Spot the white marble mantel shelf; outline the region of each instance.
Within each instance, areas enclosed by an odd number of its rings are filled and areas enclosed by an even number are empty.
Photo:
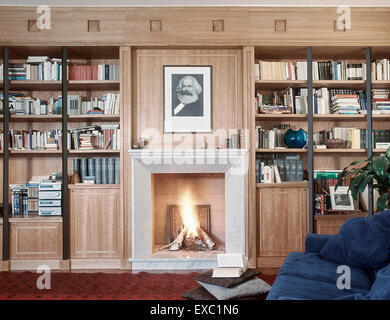
[[[195,158],[199,157],[204,158],[204,157],[211,158],[230,158],[241,157],[247,155],[247,149],[176,149],[172,150],[154,149],[129,149],[128,151],[131,156],[135,158],[154,157],[176,157]]]

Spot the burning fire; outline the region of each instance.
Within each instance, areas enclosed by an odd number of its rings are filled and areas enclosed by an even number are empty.
[[[193,206],[193,202],[190,191],[186,191],[181,201],[182,208],[181,212],[181,216],[184,227],[188,229],[187,230],[186,238],[190,238],[191,237],[195,238],[199,235],[198,234],[197,230],[200,225],[199,220],[196,214]]]

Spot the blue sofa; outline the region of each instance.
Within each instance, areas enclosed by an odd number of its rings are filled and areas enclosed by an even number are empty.
[[[266,300],[326,300],[330,299],[347,300],[390,300],[390,209],[368,218],[362,217],[348,219],[341,227],[338,235],[331,235],[311,234],[307,235],[305,243],[305,252],[293,252],[286,258],[268,295]],[[340,276],[346,276],[345,269],[338,273],[338,266],[348,266],[350,271],[350,287],[339,289],[336,282]]]

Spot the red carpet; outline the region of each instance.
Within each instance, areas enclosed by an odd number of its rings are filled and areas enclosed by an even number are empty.
[[[181,295],[185,292],[200,285],[193,279],[198,273],[182,274],[154,274],[143,272],[135,274],[127,273],[51,273],[51,290],[39,290],[35,284],[40,274],[29,272],[0,272],[0,300],[102,300],[182,300]],[[261,275],[260,278],[272,285],[276,276]]]

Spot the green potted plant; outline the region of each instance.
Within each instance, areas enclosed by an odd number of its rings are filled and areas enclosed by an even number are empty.
[[[372,183],[373,189],[379,191],[379,197],[377,201],[377,206],[380,211],[390,207],[390,147],[385,151],[387,152],[373,159],[373,157],[363,160],[355,160],[343,170],[339,177],[336,189],[341,183],[344,178],[348,176],[352,177],[350,181],[349,189],[353,198],[357,200],[358,194],[364,191],[368,184]],[[365,163],[365,165],[361,167],[353,167],[357,165],[357,164]]]

